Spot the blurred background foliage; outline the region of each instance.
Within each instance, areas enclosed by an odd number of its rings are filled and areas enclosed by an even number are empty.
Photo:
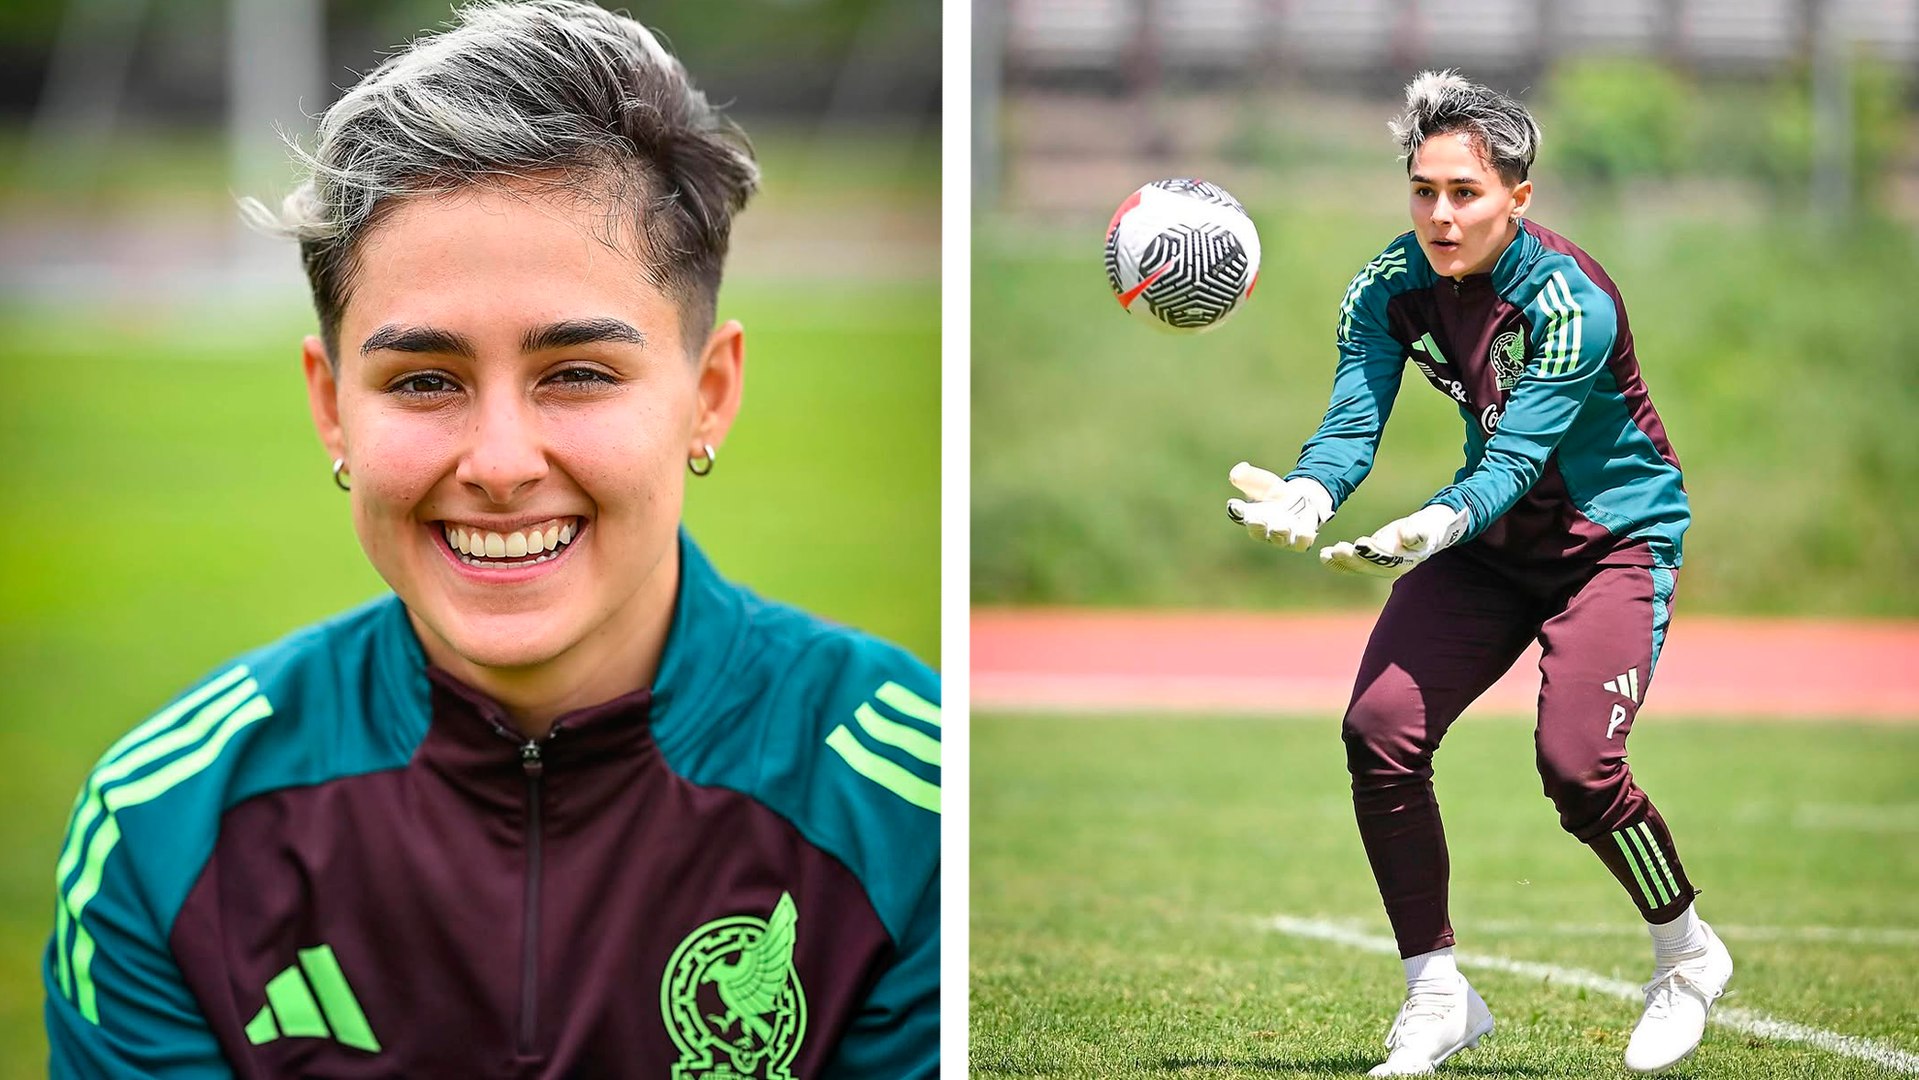
[[[1765,79],[1712,82],[1651,58],[1592,57],[1572,59],[1549,72],[1538,114],[1547,135],[1541,160],[1585,194],[1603,193],[1634,181],[1710,177],[1756,182],[1781,200],[1804,197],[1814,168],[1815,123],[1810,74],[1797,63]],[[1862,57],[1851,65],[1850,94],[1853,194],[1872,203],[1882,199],[1888,174],[1908,145],[1913,117],[1906,104],[1914,90],[1909,72],[1882,60]]]
[[[45,1076],[39,961],[51,923],[53,868],[75,789],[105,746],[217,663],[384,590],[360,550],[308,418],[297,350],[315,324],[293,246],[245,232],[233,211],[238,193],[275,199],[293,180],[272,123],[303,137],[317,101],[236,102],[232,18],[245,5],[271,20],[308,5],[311,37],[267,32],[258,60],[316,72],[320,105],[377,63],[384,49],[448,18],[449,3],[371,0],[0,0],[0,459],[0,498],[16,528],[0,531],[0,756],[10,763],[0,840],[0,1078]],[[746,402],[714,476],[688,485],[687,526],[724,573],[769,596],[899,642],[933,665],[939,662],[939,5],[915,0],[662,0],[628,5],[672,42],[700,85],[745,127],[759,154],[765,186],[737,221],[719,313],[747,326]],[[70,50],[64,84],[54,55]]]

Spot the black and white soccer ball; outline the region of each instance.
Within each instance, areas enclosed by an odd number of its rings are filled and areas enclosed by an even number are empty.
[[[1200,332],[1214,327],[1234,311],[1254,287],[1261,262],[1257,231],[1240,202],[1218,185],[1199,179],[1166,179],[1148,183],[1127,197],[1112,218],[1106,237],[1104,261],[1111,287],[1123,310],[1148,316],[1156,326],[1180,332]]]

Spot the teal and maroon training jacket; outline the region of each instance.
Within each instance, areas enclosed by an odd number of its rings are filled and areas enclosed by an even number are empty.
[[[1465,460],[1452,483],[1428,501],[1467,512],[1465,539],[1496,560],[1523,564],[1572,559],[1672,568],[1680,565],[1690,514],[1680,467],[1641,373],[1623,302],[1612,280],[1591,256],[1553,231],[1526,220],[1491,271],[1457,280],[1436,274],[1411,231],[1397,238],[1355,277],[1342,300],[1337,337],[1339,355],[1328,412],[1287,477],[1311,476],[1341,505],[1368,473],[1408,362],[1458,405],[1465,428]]]
[[[250,654],[217,672],[108,749],[82,789],[58,865],[56,924],[44,967],[53,1077],[634,1077],[679,1080],[932,1077],[937,1071],[940,714],[937,677],[902,650],[767,601],[723,580],[684,537],[677,607],[655,686],[566,716],[539,742],[515,735],[496,703],[428,665],[398,599],[387,597]]]

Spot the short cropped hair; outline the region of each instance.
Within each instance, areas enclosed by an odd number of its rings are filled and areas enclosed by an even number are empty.
[[[480,0],[460,8],[446,30],[421,36],[383,62],[324,112],[314,151],[292,148],[307,175],[275,212],[253,199],[242,200],[242,211],[256,226],[297,239],[330,359],[337,371],[340,320],[356,279],[358,246],[386,211],[406,199],[484,185],[590,200],[608,210],[609,244],[629,235],[637,243],[648,280],[678,302],[688,350],[695,350],[711,328],[732,220],[758,186],[759,170],[746,136],[694,87],[680,62],[640,23],[581,0]]]
[[[1462,77],[1456,70],[1422,72],[1405,88],[1405,110],[1389,124],[1410,173],[1413,157],[1426,139],[1443,134],[1463,133],[1469,143],[1510,187],[1526,179],[1542,139],[1539,126],[1526,108],[1513,99]]]

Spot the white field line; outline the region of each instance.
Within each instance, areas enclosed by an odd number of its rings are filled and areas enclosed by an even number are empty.
[[[1764,926],[1723,925],[1714,921],[1712,928],[1723,939],[1739,941],[1774,941],[1883,946],[1919,946],[1919,929],[1887,927]],[[1596,937],[1626,936],[1644,939],[1646,933],[1643,924],[1565,923],[1544,923],[1519,920],[1475,920],[1471,928],[1474,933]]]
[[[1711,1012],[1709,1022],[1743,1034],[1782,1041],[1800,1042],[1837,1054],[1871,1062],[1889,1070],[1919,1075],[1919,1055],[1856,1036],[1851,1036],[1781,1020],[1750,1010],[1721,1006]],[[1627,1000],[1642,1000],[1643,992],[1639,985],[1584,970],[1483,954],[1461,952],[1456,954],[1460,966],[1484,968],[1592,991]],[[1400,953],[1392,938],[1368,934],[1334,922],[1277,915],[1263,923],[1267,928],[1289,935],[1330,942],[1395,957]]]

